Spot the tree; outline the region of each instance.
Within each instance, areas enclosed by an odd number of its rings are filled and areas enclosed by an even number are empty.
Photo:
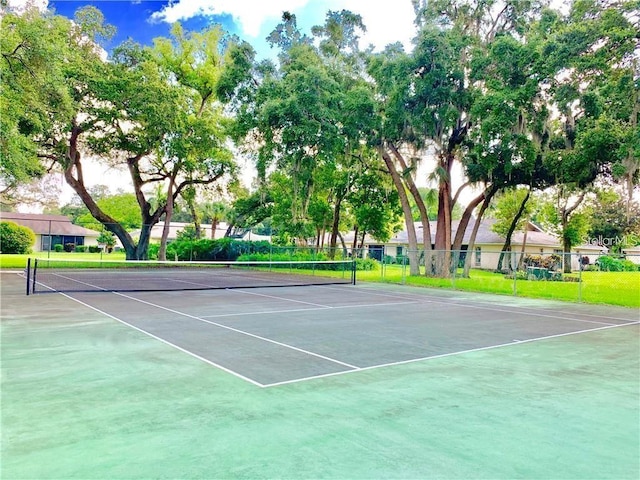
[[[67,39],[71,29],[70,23],[64,19],[40,11],[33,6],[28,7],[21,13],[11,11],[3,4],[0,8],[0,112],[0,193],[4,199],[11,196],[20,184],[42,177],[47,170],[38,157],[38,145],[31,140],[35,137],[45,134],[57,122],[67,118],[71,115],[73,102],[70,91],[64,88],[64,59],[68,50]],[[106,36],[110,33],[106,30],[102,30]]]
[[[226,220],[231,208],[229,204],[221,201],[216,201],[212,202],[206,202],[200,206],[203,221],[211,223],[211,238],[214,239],[216,230],[219,223]]]
[[[43,29],[53,36],[59,49],[51,60],[58,66],[55,87],[62,92],[69,107],[59,114],[58,104],[50,96],[42,107],[52,120],[41,129],[30,133],[29,138],[36,143],[38,155],[51,166],[62,169],[67,182],[78,194],[93,217],[119,238],[129,260],[146,258],[151,227],[171,208],[176,198],[190,185],[212,183],[231,171],[233,163],[225,143],[227,134],[219,98],[232,98],[234,82],[241,79],[233,62],[251,53],[251,49],[225,37],[215,28],[191,38],[186,34],[179,40],[209,49],[202,54],[209,53],[219,60],[200,70],[186,68],[184,63],[162,63],[164,53],[170,56],[169,40],[161,41],[155,51],[128,42],[114,51],[112,61],[107,63],[102,60],[97,46],[100,36],[110,32],[98,10],[90,7],[78,11],[75,23],[53,15],[35,16]],[[125,167],[129,173],[140,213],[141,232],[137,243],[122,225],[101,209],[86,187],[83,172],[83,154],[93,155],[115,167]],[[142,188],[163,182],[168,188],[165,203],[160,203],[153,209]],[[186,61],[199,55],[188,48],[174,58]],[[26,38],[24,30],[32,24],[17,25],[18,37]],[[205,116],[207,101],[216,104]],[[219,83],[210,83],[211,78],[222,79]]]
[[[380,169],[375,152],[366,143],[377,122],[374,94],[364,75],[364,64],[359,57],[357,32],[364,30],[360,16],[347,11],[335,12],[329,11],[324,25],[313,27],[312,32],[319,40],[318,49],[312,45],[309,38],[298,30],[295,16],[285,13],[283,21],[269,37],[272,44],[280,48],[280,69],[265,69],[250,103],[246,104],[240,114],[242,127],[239,135],[256,160],[261,188],[269,188],[274,200],[273,226],[284,236],[295,238],[298,244],[304,244],[314,236],[319,247],[324,240],[324,232],[330,228],[329,248],[335,249],[347,200],[360,176],[370,169]]]
[[[185,33],[180,25],[176,23],[172,30],[173,40],[157,39],[152,54],[162,68],[179,82],[181,107],[180,129],[163,145],[162,168],[168,181],[167,197],[174,198],[174,190],[182,194],[190,208],[196,227],[196,234],[200,234],[195,206],[195,184],[207,185],[220,179],[225,175],[233,176],[235,167],[231,153],[223,142],[228,134],[222,107],[222,101],[236,85],[228,85],[229,77],[224,73],[228,65],[232,68],[235,57],[231,51],[238,48],[250,56],[253,52],[243,45],[239,47],[233,42],[223,49],[224,32],[218,25],[199,33]],[[158,255],[162,261],[166,256],[166,241],[172,214],[173,202],[167,202],[162,241]]]
[[[140,218],[137,201],[135,195],[131,193],[119,193],[114,195],[107,194],[99,196],[96,203],[100,209],[129,231],[141,228]],[[102,230],[102,224],[95,219],[85,208],[84,213],[74,218],[73,223],[95,230]]]
[[[587,199],[584,206],[584,211],[590,220],[590,226],[588,234],[588,243],[597,243],[617,251],[626,246],[633,246],[636,242],[640,242],[640,205],[636,202],[629,203],[627,198],[613,189],[597,189],[595,193],[595,197]]]
[[[497,220],[492,226],[492,230],[500,236],[505,238],[505,242],[501,252],[496,270],[501,271],[503,267],[503,263],[505,256],[505,252],[511,251],[511,241],[513,233],[518,230],[524,230],[526,235],[526,230],[531,210],[528,203],[531,193],[531,189],[517,189],[506,192],[497,199],[495,211],[495,216]],[[517,266],[511,265],[512,270]],[[525,248],[524,243],[522,248]]]
[[[493,195],[504,186],[505,174],[494,183],[494,169],[509,170],[509,165],[531,156],[524,132],[516,132],[519,111],[531,96],[526,90],[528,76],[515,76],[519,67],[534,63],[536,58],[530,58],[510,70],[488,70],[481,68],[487,64],[499,65],[496,44],[512,36],[515,40],[512,45],[522,40],[525,25],[532,20],[533,2],[500,2],[500,8],[493,2],[414,1],[419,28],[413,53],[405,54],[398,46],[392,46],[372,60],[369,72],[375,80],[382,99],[385,122],[382,131],[381,148],[388,151],[386,161],[392,175],[394,169],[403,174],[396,183],[399,191],[407,188],[419,206],[425,239],[425,251],[430,250],[428,215],[409,172],[415,169],[415,161],[406,161],[404,151],[417,156],[434,158],[435,167],[430,177],[438,185],[438,207],[435,249],[445,252],[431,263],[427,254],[426,274],[449,275],[450,255],[451,248],[458,245],[475,208],[482,202],[485,209]],[[463,214],[457,236],[453,238],[451,229],[452,211],[466,182],[454,193],[452,179],[453,167],[473,151],[475,142],[481,142],[492,158],[501,160],[492,166],[479,151],[475,151],[476,165],[482,165],[483,173],[473,171],[472,182],[488,182],[485,192],[474,199]],[[503,92],[501,103],[495,94],[492,99],[497,116],[501,107],[509,105],[509,100],[517,100],[501,126],[499,136],[496,128],[481,130],[480,126],[491,110],[477,108],[476,103],[496,86]],[[503,93],[516,90],[508,100]],[[406,220],[411,239],[411,227]],[[512,82],[503,88],[502,83]]]
[[[555,74],[550,81],[551,101],[560,115],[560,121],[552,131],[544,166],[555,175],[557,217],[562,228],[563,248],[566,257],[579,238],[576,232],[583,232],[587,225],[580,216],[571,222],[572,215],[579,215],[578,208],[586,196],[586,189],[599,177],[610,176],[612,171],[623,170],[634,176],[634,166],[625,163],[637,146],[637,140],[629,141],[637,130],[634,120],[635,99],[630,108],[608,98],[613,83],[632,65],[637,47],[637,24],[633,24],[626,15],[633,2],[622,1],[619,5],[601,3],[595,0],[586,0],[574,3],[566,18],[558,16],[548,18],[548,23],[556,25],[545,46],[544,53],[547,65]],[[570,272],[570,261],[565,257],[565,271]],[[627,129],[622,121],[623,118],[630,122]]]

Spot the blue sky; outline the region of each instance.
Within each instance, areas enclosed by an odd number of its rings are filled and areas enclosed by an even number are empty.
[[[296,14],[299,27],[307,34],[311,26],[324,23],[326,11],[346,9],[363,16],[367,31],[361,42],[362,48],[371,43],[379,49],[392,42],[401,41],[410,49],[410,40],[413,33],[413,12],[410,0],[397,0],[393,3],[370,0],[156,0],[106,0],[96,1],[58,0],[40,0],[61,15],[71,17],[80,6],[93,5],[100,9],[106,17],[106,21],[117,28],[117,34],[105,47],[108,51],[130,37],[142,44],[151,44],[153,38],[168,35],[172,22],[179,21],[189,30],[199,30],[213,23],[222,24],[226,30],[250,42],[257,51],[259,58],[274,57],[276,52],[272,51],[264,39],[280,21],[282,12],[286,10]],[[20,3],[24,0],[14,0],[9,3]]]

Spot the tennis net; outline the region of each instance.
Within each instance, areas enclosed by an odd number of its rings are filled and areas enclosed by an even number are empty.
[[[192,262],[128,261],[101,261],[49,259],[36,259],[29,262],[33,267],[31,271],[27,271],[27,293],[62,292],[122,292],[195,290],[319,285],[336,284],[355,284],[355,264],[354,260],[338,261],[310,261]]]

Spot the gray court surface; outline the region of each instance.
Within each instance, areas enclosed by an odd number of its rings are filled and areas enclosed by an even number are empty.
[[[85,309],[92,309],[259,387],[272,387],[284,384],[413,362],[474,351],[511,346],[550,338],[616,328],[639,322],[638,310],[540,301],[497,296],[374,285],[264,288],[187,292],[85,293],[63,294],[75,302],[78,316]],[[47,302],[47,295],[29,297],[28,302]]]

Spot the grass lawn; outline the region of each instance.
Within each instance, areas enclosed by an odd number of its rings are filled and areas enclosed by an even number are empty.
[[[536,298],[544,298],[568,301],[578,301],[634,307],[640,307],[640,272],[581,272],[581,282],[538,281],[510,279],[501,274],[480,270],[472,270],[469,278],[430,278],[422,276],[410,277],[407,269],[403,270],[401,265],[386,265],[383,269],[356,273],[359,281],[370,281],[396,283],[418,286],[448,288],[472,291],[514,295]],[[573,273],[571,277],[578,277],[578,273]]]
[[[386,265],[375,270],[357,272],[358,281],[386,282],[418,286],[444,288],[530,297],[589,303],[617,305],[631,307],[640,307],[640,272],[581,272],[581,282],[538,281],[510,279],[501,274],[480,270],[472,270],[469,278],[430,278],[422,276],[408,276],[408,270],[399,265]],[[27,258],[40,258],[84,260],[125,260],[125,252],[116,252],[108,254],[94,253],[40,252],[29,255],[0,254],[0,269],[25,269]],[[327,275],[342,275],[342,272],[323,272]],[[578,273],[565,276],[578,277]]]
[[[57,259],[82,260],[125,260],[125,252],[101,253],[51,252],[37,252],[29,255],[7,254],[0,254],[0,269],[25,269],[28,258]]]

